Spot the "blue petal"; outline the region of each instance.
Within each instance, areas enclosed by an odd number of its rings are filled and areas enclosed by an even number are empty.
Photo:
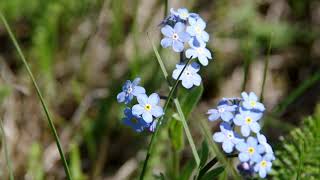
[[[254,133],[258,133],[260,130],[261,129],[259,124],[257,122],[253,122],[250,124],[250,128]]]
[[[192,49],[194,48],[190,48],[186,50],[185,54],[187,58],[192,58],[190,57],[195,58],[197,57],[197,55],[196,50]]]
[[[156,93],[152,93],[148,98],[147,104],[148,103],[152,105],[156,105],[159,104],[160,100],[160,98],[158,94]]]
[[[246,143],[245,142],[241,142],[236,145],[236,149],[241,152],[245,152],[246,151],[248,147]]]
[[[132,114],[139,116],[139,115],[143,114],[144,110],[144,109],[141,105],[137,104],[138,105],[134,105],[132,108]]]
[[[153,120],[153,118],[150,112],[144,111],[142,115],[142,117],[146,123],[151,123]]]
[[[134,79],[132,83],[133,86],[137,86],[140,82],[141,80],[142,79],[138,77]]]
[[[255,103],[258,99],[255,93],[254,92],[250,92],[249,97],[250,102],[251,101],[255,101]]]
[[[225,135],[224,134],[220,132],[216,132],[215,134],[214,132],[213,139],[214,141],[220,143],[224,141],[225,137]]]
[[[162,28],[161,29],[162,34],[168,37],[172,37],[174,33],[174,31],[172,27],[168,25],[167,25]]]
[[[227,121],[228,122],[233,118],[233,114],[230,112],[226,111],[221,114],[221,118],[223,121]]]
[[[195,86],[200,86],[202,79],[200,75],[196,74],[195,73],[192,77],[192,81]]]
[[[249,99],[249,97],[247,93],[246,92],[242,92],[241,95],[244,100],[244,101],[248,101]]]
[[[183,42],[188,42],[190,39],[190,35],[186,32],[181,32],[177,35],[179,36],[179,40]]]
[[[259,175],[261,178],[265,178],[267,173],[265,168],[261,168],[261,166],[259,170]]]
[[[182,86],[188,89],[189,89],[193,86],[193,82],[188,79],[182,79]]]
[[[120,92],[117,96],[117,101],[120,103],[124,102],[125,100],[126,93],[124,92]]]
[[[183,43],[177,40],[175,40],[174,39],[173,44],[172,46],[174,51],[177,52],[182,52],[184,48]]]
[[[238,157],[241,162],[245,162],[249,160],[249,156],[248,153],[240,153],[238,156]]]
[[[257,146],[258,142],[256,138],[250,136],[250,137],[247,138],[247,142],[248,146],[255,147]]]
[[[152,107],[151,111],[152,115],[156,117],[156,118],[160,117],[164,114],[163,109],[163,108],[159,106],[155,106],[153,107]]]
[[[234,123],[239,126],[242,126],[244,123],[244,119],[242,115],[238,114],[237,114],[234,119]]]
[[[148,99],[148,96],[145,94],[139,94],[137,97],[137,99],[138,103],[142,105],[143,106],[147,103]]]
[[[177,25],[174,26],[174,31],[177,33],[179,33],[185,30],[185,25],[183,23],[179,22],[175,24]]]
[[[209,121],[213,121],[217,120],[220,116],[220,113],[215,109],[210,109],[208,113],[210,113],[210,116],[208,117]]]
[[[201,34],[201,39],[206,42],[210,41],[209,40],[209,34],[205,31],[204,30]]]
[[[134,96],[138,96],[140,94],[145,94],[146,92],[144,88],[140,86],[135,86],[132,92],[132,93]]]
[[[246,137],[250,135],[250,129],[248,125],[245,125],[241,126],[241,131],[242,135]]]
[[[234,145],[231,141],[225,140],[222,144],[222,149],[227,153],[231,153],[233,150]]]
[[[172,45],[173,41],[172,38],[163,38],[160,43],[163,48],[166,48]]]

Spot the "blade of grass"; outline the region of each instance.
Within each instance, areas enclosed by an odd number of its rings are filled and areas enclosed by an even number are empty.
[[[8,146],[7,145],[5,132],[3,126],[2,119],[0,119],[0,132],[1,130],[0,134],[2,135],[2,140],[4,148],[5,157],[8,170],[9,174],[9,176],[10,180],[14,180],[14,178],[12,166],[11,161],[8,150]]]
[[[268,49],[267,56],[265,60],[264,67],[263,76],[263,80],[261,88],[260,98],[260,102],[263,103],[264,98],[263,94],[264,96],[264,90],[267,76],[269,61],[269,59],[271,51],[272,44],[273,32],[271,32],[269,44]]]
[[[2,13],[1,11],[0,13],[0,17],[5,27],[8,32],[11,39],[28,73],[31,80],[36,90],[36,92],[39,98],[44,111],[48,121],[50,129],[54,137],[60,156],[63,163],[64,168],[67,178],[67,179],[71,180],[72,178],[70,174],[68,165],[64,155],[63,149],[62,149],[60,141],[53,122],[49,113],[48,109],[41,92],[36,82],[32,72],[18,43],[6,19]]]

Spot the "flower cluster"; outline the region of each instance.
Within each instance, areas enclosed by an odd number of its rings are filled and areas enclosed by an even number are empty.
[[[229,153],[236,151],[238,151],[238,156],[240,163],[238,166],[239,171],[244,174],[251,175],[255,172],[258,172],[260,177],[262,178],[266,177],[267,173],[271,171],[272,162],[275,158],[272,148],[267,142],[266,137],[259,132],[261,128],[258,122],[262,118],[265,108],[263,104],[259,102],[257,96],[252,92],[248,94],[245,91],[241,94],[243,98],[223,98],[218,104],[217,109],[208,109],[209,121],[215,121],[221,118],[220,129],[222,131],[214,133],[213,138],[215,142],[222,143],[222,148],[224,152]],[[240,132],[236,131],[240,128]]]
[[[161,41],[161,45],[165,48],[172,47],[173,51],[183,53],[184,57],[194,59],[196,57],[203,66],[207,66],[210,59],[212,59],[211,52],[206,48],[206,44],[209,40],[209,34],[205,31],[206,25],[205,21],[196,13],[190,13],[186,8],[181,8],[176,11],[171,8],[169,16],[164,19],[161,24],[162,26],[161,31],[164,37]],[[200,66],[197,62],[193,62],[187,66],[185,71],[179,79],[184,87],[188,89],[201,84],[202,78],[196,73],[200,70]],[[176,65],[176,68],[173,73],[172,77],[177,80],[180,73],[185,65],[184,60],[180,60],[180,63]]]
[[[161,117],[164,114],[163,109],[160,105],[160,98],[157,93],[153,93],[148,97],[144,88],[140,86],[138,86],[140,82],[140,78],[137,78],[133,81],[127,80],[125,84],[123,85],[122,90],[117,96],[117,101],[120,103],[125,103],[127,106],[124,111],[125,116],[123,119],[124,124],[133,128],[137,132],[142,132],[146,127],[152,132],[154,131],[157,123],[156,117],[157,118]],[[135,96],[138,103],[132,106],[132,109],[128,106],[134,99]]]

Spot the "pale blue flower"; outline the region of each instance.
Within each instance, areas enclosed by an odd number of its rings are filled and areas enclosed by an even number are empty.
[[[221,132],[216,132],[213,136],[214,141],[220,143],[222,143],[222,149],[227,153],[231,153],[233,150],[235,145],[239,143],[244,141],[238,134],[233,131],[231,127],[228,123],[222,122],[220,125]]]
[[[189,22],[190,26],[187,26],[187,27],[186,31],[192,36],[198,37],[197,38],[197,39],[204,42],[208,42],[209,38],[209,34],[204,30],[206,26],[206,23],[200,18],[197,19],[193,18],[189,18]]]
[[[256,163],[256,165],[254,167],[255,172],[259,172],[259,176],[262,178],[265,178],[267,174],[267,173],[271,171],[272,164],[271,161],[272,161],[271,156],[265,155]]]
[[[243,99],[243,106],[245,109],[252,110],[257,110],[263,112],[265,109],[264,105],[262,103],[258,102],[258,98],[255,94],[254,92],[250,92],[248,95],[246,92],[242,92],[241,95]]]
[[[200,70],[200,66],[198,63],[194,62],[193,62],[186,67],[179,79],[180,80],[182,81],[182,85],[186,88],[189,89],[195,85],[195,86],[199,86],[201,83],[202,79],[200,75],[196,73]],[[186,64],[178,64],[177,63],[176,68],[173,72],[172,77],[176,80],[178,79],[179,75],[182,71],[185,65]]]
[[[149,97],[145,94],[139,95],[137,98],[137,100],[139,104],[134,105],[132,108],[132,113],[137,116],[142,116],[145,122],[150,123],[153,121],[153,117],[158,118],[162,116],[164,114],[163,109],[159,104],[160,102],[160,98],[158,94],[154,93],[149,96]]]
[[[184,43],[190,40],[190,35],[186,32],[185,31],[185,26],[183,23],[179,22],[175,24],[174,28],[170,27],[172,26],[167,25],[162,28],[161,29],[162,34],[165,36],[161,41],[161,43],[162,47],[166,48],[172,46],[173,50],[176,52],[182,52],[184,48]]]
[[[258,142],[265,147],[265,153],[271,157],[271,160],[275,160],[275,158],[273,150],[271,146],[269,146],[271,145],[267,143],[267,141],[266,137],[262,134],[258,133],[257,136]]]
[[[136,78],[132,83],[130,80],[127,80],[125,84],[124,84],[122,88],[122,92],[120,92],[117,96],[117,101],[121,103],[124,102],[127,104],[132,100],[134,96],[137,96],[141,94],[145,94],[146,91],[145,90],[143,87],[139,86],[138,85],[140,81],[140,78]]]
[[[151,123],[150,123],[149,127],[149,131],[154,132],[157,126],[158,121],[156,120],[155,120]]]
[[[137,132],[141,132],[145,129],[144,128],[148,127],[148,125],[141,117],[133,115],[131,109],[129,108],[127,108],[124,110],[125,118],[123,118],[123,123],[128,126],[129,126]]]
[[[246,142],[240,142],[236,145],[236,149],[240,152],[239,153],[238,157],[241,162],[248,162],[246,161],[258,162],[261,158],[261,154],[265,151],[264,146],[263,146],[259,144],[258,143],[257,139],[252,137],[248,137]]]
[[[212,59],[211,53],[206,47],[205,43],[201,42],[200,43],[198,47],[194,46],[193,43],[194,43],[193,41],[191,45],[190,43],[191,48],[187,49],[186,52],[186,57],[189,58],[198,58],[199,62],[204,66],[207,66],[208,64],[208,59]]]
[[[242,135],[246,137],[249,136],[251,131],[255,133],[258,133],[260,130],[261,129],[259,123],[257,122],[261,117],[262,116],[260,113],[250,112],[252,111],[247,111],[240,109],[240,113],[236,115],[234,119],[234,123],[239,126],[241,126],[241,131]]]
[[[176,10],[178,11],[174,11],[174,10],[172,7],[170,10],[171,14],[173,14],[177,16],[181,19],[186,21],[188,19],[189,15],[189,13],[187,9],[185,8],[180,8]]]
[[[227,104],[221,104],[217,106],[217,109],[209,109],[207,113],[208,114],[209,114],[208,120],[209,119],[210,121],[214,121],[221,117],[222,120],[228,122],[234,118],[233,112],[235,111],[237,106],[233,105],[231,106]]]

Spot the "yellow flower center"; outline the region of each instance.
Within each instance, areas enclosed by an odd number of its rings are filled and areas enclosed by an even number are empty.
[[[267,165],[267,163],[264,159],[263,162],[262,160],[260,164],[261,166],[262,167],[266,167]]]
[[[152,107],[150,104],[146,104],[144,108],[146,109],[144,110],[150,111]]]
[[[249,147],[248,149],[248,153],[251,155],[254,154],[255,150],[253,147]]]
[[[175,33],[172,35],[172,39],[177,40],[178,40],[179,37],[177,33]]]
[[[257,106],[256,105],[256,102],[254,101],[250,101],[250,105],[253,107]]]
[[[198,25],[197,27],[196,25],[195,30],[197,34],[201,34],[202,31],[200,27]]]
[[[181,14],[182,19],[183,18],[184,19],[188,17],[188,13],[184,12]]]
[[[201,48],[197,48],[197,52],[200,54],[203,54],[203,49]]]
[[[249,124],[252,122],[252,118],[250,117],[246,117],[245,120],[246,123]]]

